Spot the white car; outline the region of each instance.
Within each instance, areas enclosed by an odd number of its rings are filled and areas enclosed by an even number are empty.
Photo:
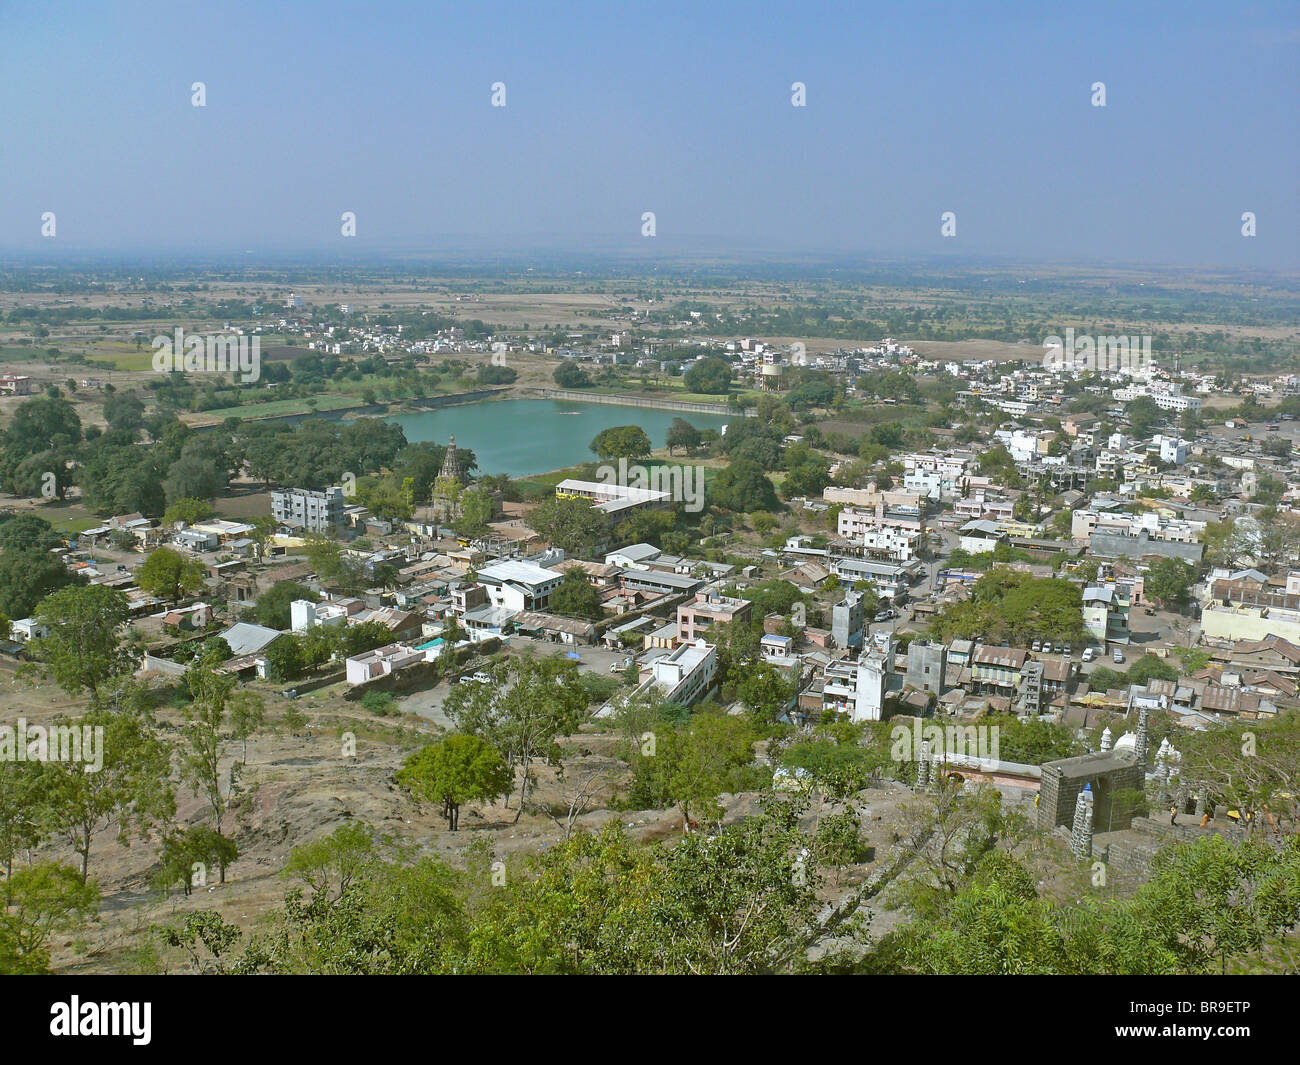
[[[1090,662],[1096,657],[1096,649],[1092,646],[1084,648],[1082,655],[1082,662]]]

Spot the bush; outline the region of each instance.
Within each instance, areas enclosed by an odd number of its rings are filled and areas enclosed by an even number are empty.
[[[379,716],[389,716],[397,713],[395,697],[390,693],[385,691],[372,691],[363,696],[361,703],[366,710]]]

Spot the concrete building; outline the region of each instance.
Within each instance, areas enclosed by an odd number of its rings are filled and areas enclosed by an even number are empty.
[[[272,491],[272,516],[278,522],[290,528],[330,535],[337,531],[343,523],[344,499],[343,489],[337,485],[322,490],[300,489],[280,489]]]
[[[516,560],[509,560],[496,563],[483,568],[478,575],[479,581],[486,589],[491,605],[517,611],[547,611],[550,595],[561,582],[564,575],[553,570]]]
[[[1111,584],[1107,585],[1091,585],[1085,588],[1082,594],[1082,611],[1084,626],[1092,639],[1104,647],[1107,643],[1128,644],[1130,637],[1129,622],[1130,598],[1128,589],[1121,585]]]
[[[863,631],[866,624],[865,594],[851,589],[846,592],[843,600],[833,605],[831,611],[831,638],[836,647],[847,649],[860,648],[863,642]]]
[[[692,642],[711,633],[715,628],[738,620],[745,621],[752,616],[752,603],[747,600],[722,596],[714,590],[707,588],[697,592],[693,600],[679,605],[677,611],[678,639],[684,643]]]
[[[942,695],[946,690],[945,683],[946,679],[947,647],[943,644],[927,644],[914,640],[908,647],[907,669],[905,683],[910,687],[936,695]]]
[[[669,654],[651,662],[649,678],[640,686],[645,689],[652,685],[658,689],[666,702],[689,706],[701,700],[714,686],[717,664],[716,647],[701,639],[689,644],[684,644]]]

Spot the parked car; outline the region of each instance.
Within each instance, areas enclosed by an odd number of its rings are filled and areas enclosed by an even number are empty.
[[[1084,648],[1082,652],[1082,662],[1091,662],[1096,656],[1096,649],[1090,646]]]
[[[1143,609],[1146,616],[1155,616],[1157,612],[1154,608],[1147,607]]]
[[[1122,664],[1124,661],[1124,655],[1121,649],[1115,649],[1112,656],[1113,662],[1117,664]]]
[[[281,694],[285,697],[292,700],[298,698],[300,693],[296,688],[291,688],[282,691]]]
[[[1036,653],[1042,651],[1042,640],[1037,638],[1032,641],[1031,650]]]
[[[1072,644],[1066,642],[1063,647],[1063,654],[1067,657],[1072,656]]]

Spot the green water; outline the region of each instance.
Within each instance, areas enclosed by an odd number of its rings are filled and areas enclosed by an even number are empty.
[[[611,427],[635,424],[644,429],[655,448],[663,448],[669,426],[678,416],[700,429],[720,429],[735,417],[616,405],[580,403],[545,399],[520,399],[480,402],[434,409],[416,414],[398,415],[383,419],[401,426],[409,442],[445,442],[453,433],[458,445],[473,450],[481,473],[527,476],[596,460],[588,445],[600,431]]]

